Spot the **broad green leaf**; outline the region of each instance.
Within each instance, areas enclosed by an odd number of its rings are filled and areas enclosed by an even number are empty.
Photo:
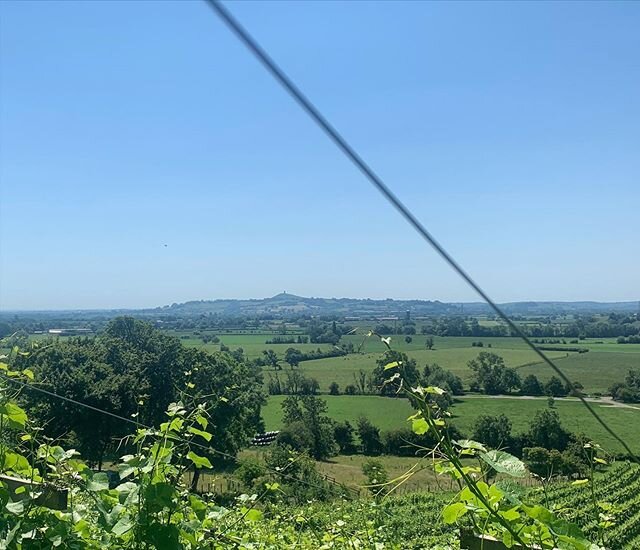
[[[210,433],[196,428],[194,427],[189,427],[187,431],[195,435],[198,435],[203,438],[208,442],[211,440],[212,436]]]
[[[525,464],[517,458],[510,454],[502,451],[491,450],[491,451],[480,453],[480,458],[495,470],[498,472],[507,474],[513,477],[525,477],[527,473]]]
[[[8,451],[4,455],[4,460],[0,462],[0,471],[7,472],[5,471],[10,471],[22,474],[28,475],[33,471],[27,458],[20,454]]]
[[[202,428],[206,430],[208,425],[208,419],[204,416],[200,414],[198,414],[195,418],[195,419]]]
[[[588,483],[590,481],[587,479],[580,479],[573,482],[572,481],[572,485],[584,485]]]
[[[188,451],[187,458],[192,461],[192,462],[196,468],[201,468],[203,467],[211,469],[213,467],[208,458],[204,457],[198,455],[192,451]]]
[[[253,521],[251,522],[259,521],[263,516],[263,512],[259,510],[255,509],[251,509],[246,513],[245,518],[247,521]]]
[[[464,439],[462,440],[453,441],[454,444],[464,449],[469,449],[478,450],[486,453],[487,449],[480,443],[472,440]]]
[[[112,532],[118,536],[120,536],[129,531],[133,528],[134,524],[131,518],[127,516],[122,516],[118,521],[112,528]]]
[[[467,509],[465,505],[461,502],[457,502],[449,505],[444,508],[443,513],[443,521],[448,524],[454,523],[466,513]]]
[[[164,482],[154,483],[147,486],[145,492],[145,502],[149,510],[153,512],[159,512],[166,508],[172,510],[177,506],[177,502],[174,499],[176,492],[175,488],[171,484]]]
[[[5,508],[10,512],[17,515],[20,515],[24,513],[25,500],[22,500],[14,502],[11,501],[6,503]]]
[[[424,392],[438,395],[442,395],[446,392],[443,389],[435,386],[429,386],[424,388]]]
[[[505,519],[509,521],[513,521],[519,518],[520,514],[517,506],[505,511],[500,511],[499,514]]]
[[[0,405],[0,412],[8,421],[8,425],[13,428],[21,429],[24,428],[27,418],[25,411],[16,404],[12,402],[7,402]]]
[[[32,370],[28,369],[24,369],[22,372],[22,374],[26,377],[31,380],[34,380],[34,374]]]
[[[427,433],[429,429],[429,425],[427,424],[426,420],[422,418],[412,420],[412,430],[415,434],[420,435]]]
[[[93,474],[91,478],[87,484],[87,490],[91,491],[96,492],[109,489],[109,480],[107,474],[104,472],[98,472]]]
[[[400,366],[401,362],[395,361],[393,361],[384,366],[384,370],[387,370],[398,367]]]

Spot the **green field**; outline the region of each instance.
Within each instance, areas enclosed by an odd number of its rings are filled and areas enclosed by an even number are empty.
[[[281,357],[283,357],[286,349],[293,347],[304,352],[315,350],[319,348],[324,351],[332,348],[331,344],[265,344],[266,341],[275,337],[282,336],[276,333],[242,334],[232,333],[234,334],[217,334],[222,343],[232,349],[242,348],[246,356],[252,359],[262,355],[263,350],[272,349]],[[189,347],[196,347],[210,351],[220,351],[220,344],[209,343],[205,344],[200,338],[191,337],[187,339],[181,339],[182,344]],[[297,337],[297,335],[286,334],[285,337]]]
[[[506,414],[512,422],[514,435],[524,431],[537,411],[547,407],[546,398],[521,398],[475,397],[467,396],[457,400],[451,411],[453,415],[453,423],[467,435],[470,435],[475,419],[482,414],[495,415]],[[406,399],[389,398],[373,396],[323,396],[327,403],[329,417],[339,421],[348,420],[354,424],[360,416],[365,416],[383,431],[408,426],[406,419],[413,411]],[[586,434],[611,452],[622,452],[621,446],[603,429],[578,400],[572,399],[557,399],[555,405],[566,428],[573,432]],[[617,407],[593,402],[593,406],[611,428],[630,444],[634,452],[640,453],[640,408]],[[282,411],[281,406],[284,396],[271,396],[262,411],[267,430],[275,430],[282,427]]]
[[[503,357],[507,366],[517,368],[521,377],[532,373],[546,381],[553,373],[521,339],[506,337],[483,338],[469,337],[434,337],[434,350],[425,349],[425,335],[413,335],[410,342],[405,342],[405,336],[391,336],[391,345],[395,350],[403,351],[416,360],[420,369],[428,363],[436,363],[460,376],[466,385],[471,381],[472,375],[466,364],[482,351],[493,352]],[[580,340],[578,344],[546,344],[554,347],[587,348],[590,352],[580,354],[568,351],[545,351],[572,380],[580,382],[587,393],[606,392],[613,383],[622,380],[631,368],[640,368],[640,344],[617,344],[614,338]],[[340,342],[345,344],[350,342],[363,353],[339,357],[302,362],[300,368],[304,375],[318,379],[321,391],[326,393],[331,382],[337,382],[342,390],[346,385],[354,383],[354,376],[363,370],[369,373],[375,368],[376,361],[387,348],[376,336],[367,337],[365,328],[358,334],[344,336]],[[272,349],[282,358],[287,348],[292,347],[303,351],[332,349],[330,344],[265,344],[266,340],[279,335],[275,332],[237,333],[218,334],[224,344],[233,349],[241,347],[249,358],[259,357],[264,349]],[[184,345],[202,348],[211,351],[219,350],[220,344],[205,344],[190,332],[172,332],[177,336],[191,336],[181,340]],[[472,342],[483,341],[484,347],[472,347]],[[265,369],[265,379],[274,374],[270,369]]]
[[[376,367],[376,361],[381,357],[382,351],[372,353],[356,354],[340,357],[322,359],[302,362],[299,367],[306,376],[316,378],[320,384],[321,391],[326,392],[332,381],[339,383],[341,390],[348,384],[354,384],[354,377],[361,369],[369,373]],[[482,349],[467,347],[452,347],[450,348],[440,348],[430,351],[422,349],[416,350],[406,350],[408,355],[416,360],[420,371],[427,364],[436,363],[460,376],[463,381],[468,384],[472,378],[472,371],[468,368],[467,363],[476,357]],[[505,349],[493,348],[489,350],[503,357],[507,366],[517,368],[531,363],[535,363],[538,359],[534,352],[526,349]],[[568,353],[564,352],[549,352],[550,357],[555,358],[567,357]],[[265,370],[265,374],[268,378],[269,370]]]
[[[567,357],[557,360],[557,366],[573,381],[578,381],[582,383],[588,393],[599,392],[607,392],[610,386],[615,382],[622,381],[630,369],[640,369],[640,349],[636,348],[637,352],[627,351],[619,351],[619,349],[627,347],[635,347],[635,345],[618,345],[614,344],[615,348],[610,351],[606,349],[599,351],[594,350],[583,354],[571,354]],[[528,374],[534,374],[542,380],[546,380],[553,374],[548,366],[541,364],[537,364],[517,369],[522,378]]]

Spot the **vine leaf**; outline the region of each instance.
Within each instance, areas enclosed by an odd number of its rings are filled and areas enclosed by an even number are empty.
[[[525,477],[527,474],[527,469],[523,462],[511,454],[501,451],[491,450],[491,451],[480,453],[480,458],[497,472],[507,474],[513,477]]]
[[[454,523],[466,513],[467,509],[464,503],[460,502],[455,502],[445,507],[443,511],[443,521],[448,524]]]
[[[198,455],[192,451],[188,451],[187,458],[193,463],[196,468],[201,468],[203,467],[211,469],[213,467],[211,463],[208,458],[204,457]]]

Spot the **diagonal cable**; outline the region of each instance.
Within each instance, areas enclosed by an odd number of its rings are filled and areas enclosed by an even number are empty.
[[[233,16],[220,0],[203,0],[258,60],[264,67],[346,156],[365,176],[369,181],[402,216],[445,261],[494,311],[507,325],[511,331],[521,338],[565,383],[569,388],[574,389],[574,385],[559,367],[530,340],[525,334],[489,296],[435,238],[407,207],[400,200],[328,120],[324,116],[251,35]],[[611,429],[583,396],[575,392],[582,403],[605,430],[620,443],[634,461],[640,462],[626,442]]]

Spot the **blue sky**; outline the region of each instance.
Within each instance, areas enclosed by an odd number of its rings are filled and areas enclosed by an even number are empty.
[[[33,309],[143,307],[195,299],[268,296],[284,290],[301,295],[476,300],[476,296],[424,244],[275,83],[202,2],[1,2],[0,89],[0,309]],[[493,3],[241,2],[227,5],[444,245],[496,300],[632,300],[639,299],[640,109],[640,3]]]

